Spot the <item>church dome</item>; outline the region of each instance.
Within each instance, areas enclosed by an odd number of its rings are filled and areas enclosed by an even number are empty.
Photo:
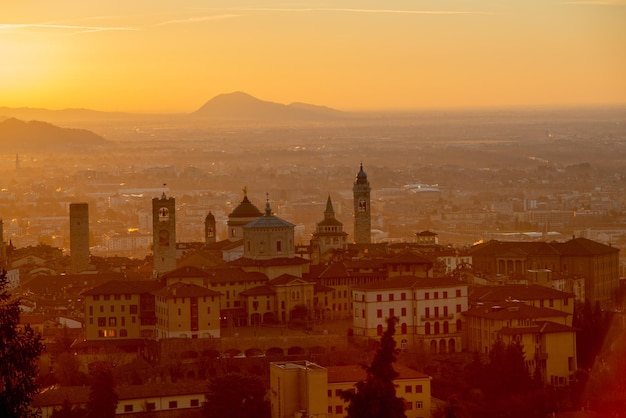
[[[250,202],[246,194],[244,198],[240,204],[235,208],[231,214],[229,214],[229,218],[253,218],[263,216],[263,213],[255,206]]]

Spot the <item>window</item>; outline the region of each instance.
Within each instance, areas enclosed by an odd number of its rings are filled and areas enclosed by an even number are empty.
[[[136,314],[138,313],[138,309],[137,305],[130,305],[130,314]]]
[[[99,301],[99,295],[94,295],[93,297],[93,301]]]
[[[133,412],[133,405],[131,404],[127,405],[124,405],[124,412]]]
[[[127,317],[123,316],[121,318],[121,326],[125,326],[126,324],[125,318]]]
[[[276,250],[277,252],[281,252],[282,250],[282,243],[281,241],[277,241],[276,244]]]
[[[98,320],[98,326],[103,327],[101,326],[106,326],[106,318],[104,317],[99,317]]]
[[[117,324],[116,317],[109,317],[109,326],[116,326]]]
[[[426,300],[430,299],[430,293],[428,292],[425,293],[425,298]]]
[[[114,296],[114,300],[119,300],[121,299],[121,295],[119,294],[115,294]]]
[[[342,414],[343,412],[343,405],[336,405],[335,408],[335,413],[338,414]]]
[[[461,289],[456,289],[456,297],[461,297]]]
[[[211,306],[207,307],[207,314],[211,314],[211,307],[209,307]],[[255,309],[256,311],[256,308]]]
[[[434,299],[438,299],[439,298],[439,294],[438,292],[434,292]]]
[[[407,312],[405,307],[403,307],[401,311],[401,316],[404,316],[402,317],[406,316]]]
[[[377,294],[377,302],[381,302],[382,300],[382,296],[381,294]]]
[[[411,410],[413,409],[413,405],[412,402],[408,401],[405,401],[405,410]]]
[[[444,316],[446,316],[447,318],[448,314],[448,306],[444,306]]]
[[[456,307],[456,312],[459,313],[463,310],[462,309],[461,304],[457,304]]]
[[[423,402],[421,401],[416,401],[416,404],[415,405],[416,409],[423,409]]]
[[[392,293],[390,294],[389,295],[389,301],[394,301],[394,294]]]
[[[394,317],[395,315],[394,309],[392,308],[390,309],[389,310],[389,317]]]
[[[405,393],[412,393],[412,386],[410,385],[406,385],[405,388]]]
[[[125,312],[125,305],[121,305],[121,312]]]
[[[191,399],[190,402],[190,406],[193,407],[198,407],[199,405],[199,399]]]
[[[127,337],[128,335],[128,333],[126,329],[121,329],[120,332],[120,337]]]
[[[430,309],[431,308],[427,307],[425,309],[425,317],[428,318],[430,317]]]
[[[104,307],[105,306],[101,305],[99,307],[99,312],[102,313],[104,312]]]
[[[104,295],[104,300],[106,301],[110,300],[110,295]]]
[[[363,319],[365,316],[365,311],[363,308],[361,312]]]
[[[422,385],[416,385],[415,388],[415,392],[418,393],[423,393],[423,389]]]
[[[377,312],[377,318],[382,318],[382,309],[378,309]]]
[[[168,408],[173,409],[173,408],[177,408],[177,401],[169,401],[168,406]]]
[[[443,298],[446,299],[448,298],[448,293],[449,292],[445,291],[443,293]]]
[[[406,293],[401,293],[401,300],[406,300]]]
[[[93,306],[89,306],[89,314],[90,316],[93,315]]]
[[[332,391],[330,388],[327,392],[328,397],[332,397]]]
[[[115,305],[110,305],[110,311],[111,313],[115,312]]]
[[[434,315],[435,317],[439,317],[439,307],[435,307],[434,310]]]
[[[332,413],[332,405],[329,405],[328,408],[328,414],[331,415]]]

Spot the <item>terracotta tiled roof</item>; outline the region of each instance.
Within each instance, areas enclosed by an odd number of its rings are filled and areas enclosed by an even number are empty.
[[[171,271],[166,273],[160,277],[165,280],[171,278],[207,278],[209,275],[203,270],[199,268],[192,266],[184,266]]]
[[[170,298],[196,297],[213,296],[220,296],[222,293],[205,288],[197,285],[179,282],[169,286],[153,291],[152,294],[159,296]]]
[[[383,264],[387,265],[388,264],[433,264],[432,260],[423,256],[409,251],[405,251],[389,259],[383,261]]]
[[[523,285],[508,285],[500,286],[478,287],[472,288],[471,299],[484,302],[503,302],[507,300],[517,300],[524,301],[546,299],[563,299],[569,297],[573,297],[573,294],[568,293],[544,286],[532,284],[527,286]]]
[[[152,280],[150,281],[131,281],[113,280],[93,288],[82,293],[84,295],[95,295],[118,294],[138,294],[149,293],[163,286],[161,282]]]
[[[612,253],[619,252],[618,248],[613,247],[585,238],[576,238],[563,243],[555,243],[556,248],[560,251],[562,255],[587,256],[610,254]]]
[[[284,285],[295,281],[301,281],[310,283],[314,283],[313,282],[307,279],[302,278],[288,274],[283,274],[269,281],[268,284],[272,286],[280,285]]]
[[[291,257],[293,258],[284,257],[262,260],[247,258],[241,258],[227,263],[232,266],[248,267],[259,266],[278,266],[299,265],[308,264],[309,261],[299,257]]]
[[[269,280],[265,274],[258,272],[247,272],[240,268],[232,267],[224,268],[208,270],[209,276],[210,276],[209,281],[211,284],[222,283],[245,282],[265,282]]]
[[[455,279],[447,278],[420,278],[413,276],[398,276],[390,278],[390,279],[353,286],[353,289],[367,290],[386,289],[396,289],[419,288],[441,288],[465,285],[465,284]]]
[[[345,366],[331,366],[327,367],[328,378],[328,383],[338,383],[357,382],[366,379],[366,373],[364,369],[361,365],[347,365]],[[396,380],[405,379],[430,379],[430,377],[425,374],[404,366],[395,364],[393,368],[399,375]]]
[[[239,294],[243,296],[253,296],[270,295],[274,295],[275,293],[274,289],[271,286],[267,285],[263,285],[261,286],[257,286],[240,292]]]
[[[140,399],[153,397],[192,394],[196,394],[203,395],[208,392],[208,382],[175,382],[177,383],[161,384],[123,385],[116,388],[120,400]],[[33,399],[32,406],[37,407],[62,405],[65,399],[69,399],[74,404],[88,403],[90,387],[76,386],[67,387],[59,386],[48,390],[39,394]]]
[[[537,321],[534,326],[522,327],[503,327],[498,333],[509,335],[534,333],[548,333],[571,332],[576,332],[577,328],[558,323],[551,321]]]
[[[520,302],[513,302],[507,303],[492,304],[472,307],[467,311],[462,313],[464,316],[477,317],[487,319],[501,320],[512,319],[526,318],[530,319],[535,318],[549,318],[566,317],[570,315],[565,312],[549,308],[541,307],[536,307]]]

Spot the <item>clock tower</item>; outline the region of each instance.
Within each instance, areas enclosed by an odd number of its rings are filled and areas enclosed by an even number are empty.
[[[176,269],[176,233],[175,210],[175,199],[166,197],[164,192],[161,197],[152,199],[153,235],[153,271],[156,278],[164,273]]]
[[[371,228],[370,193],[371,190],[367,176],[363,169],[363,166],[361,162],[360,170],[357,174],[353,187],[354,211],[354,242],[357,244],[371,244]]]

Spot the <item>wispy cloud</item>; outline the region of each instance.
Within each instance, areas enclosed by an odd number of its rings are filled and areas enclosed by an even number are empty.
[[[14,24],[0,23],[0,31],[23,29],[33,29],[56,30],[61,30],[72,31],[76,33],[112,31],[136,31],[141,29],[131,27],[118,27],[96,26],[69,25],[57,24],[35,24],[31,23],[21,24]]]
[[[240,8],[229,8],[211,9],[214,10],[224,10],[242,12],[327,12],[350,13],[373,14],[393,14],[416,15],[448,15],[471,14],[492,14],[491,12],[477,11],[451,10],[418,10],[396,9],[371,9],[349,8],[244,8],[238,7]]]
[[[178,24],[195,23],[200,22],[220,20],[235,18],[242,16],[239,14],[222,14],[218,15],[213,15],[207,16],[195,17],[180,19],[166,21],[158,23],[154,26],[160,26]]]

